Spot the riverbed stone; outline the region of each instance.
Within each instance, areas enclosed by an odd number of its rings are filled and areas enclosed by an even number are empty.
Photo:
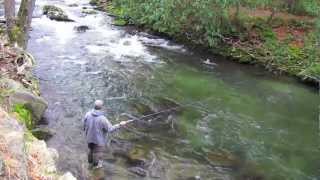
[[[88,9],[83,9],[81,12],[84,14],[92,15],[93,14],[97,14],[97,11],[90,9],[92,10]]]
[[[11,107],[14,107],[14,105],[19,104],[20,104],[24,105],[27,109],[31,111],[33,120],[36,124],[37,123],[42,119],[44,113],[47,108],[47,102],[42,98],[32,94],[32,93],[25,91],[20,91],[13,93],[9,98],[9,102]]]
[[[43,14],[47,16],[49,19],[59,21],[74,21],[70,19],[69,19],[67,14],[60,8],[56,6],[52,5],[45,5],[43,8]]]
[[[140,167],[131,167],[127,169],[129,170],[129,171],[142,177],[146,177],[147,175],[147,171],[144,169]]]
[[[80,33],[83,32],[85,32],[90,29],[89,26],[85,25],[79,25],[81,26],[76,26],[75,25],[74,30]]]
[[[78,7],[79,5],[75,3],[71,3],[73,4],[70,4],[67,6],[72,7]]]

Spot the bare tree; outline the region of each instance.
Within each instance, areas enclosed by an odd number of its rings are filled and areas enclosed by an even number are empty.
[[[11,31],[15,24],[15,0],[6,0],[4,1],[5,17],[8,30],[9,31]]]
[[[30,27],[32,16],[33,11],[35,4],[35,0],[21,0],[21,2],[17,16],[15,16],[15,0],[5,0],[5,15],[7,27],[7,31],[11,42],[17,42],[19,46],[25,48],[27,40],[28,35],[28,31]]]

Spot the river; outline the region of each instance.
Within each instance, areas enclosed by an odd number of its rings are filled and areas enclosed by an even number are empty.
[[[122,112],[139,116],[179,105],[179,110],[169,112],[144,124],[130,125],[128,129],[117,132],[114,138],[132,144],[131,155],[140,158],[152,161],[152,167],[147,170],[147,176],[143,178],[129,171],[132,164],[122,157],[107,153],[102,175],[107,179],[209,179],[307,179],[314,180],[320,178],[320,154],[318,108],[320,100],[316,89],[307,86],[290,77],[278,77],[258,67],[238,64],[220,57],[205,52],[193,50],[165,39],[145,33],[133,33],[125,28],[112,26],[112,17],[96,10],[96,14],[86,14],[82,12],[84,6],[89,10],[93,8],[84,0],[43,0],[37,2],[33,20],[28,49],[36,57],[37,63],[34,72],[39,79],[42,96],[48,101],[49,106],[45,116],[51,129],[55,132],[53,137],[47,142],[49,147],[57,149],[60,155],[57,165],[59,170],[72,172],[78,179],[87,179],[97,176],[87,166],[87,149],[81,123],[83,115],[91,108],[95,99],[103,99],[106,105],[104,110],[112,123],[120,122]],[[41,7],[47,4],[53,4],[64,9],[74,22],[58,22],[41,15]],[[90,30],[80,33],[75,31],[74,26],[88,25]],[[216,64],[203,64],[208,59]],[[75,3],[79,6],[68,6]]]

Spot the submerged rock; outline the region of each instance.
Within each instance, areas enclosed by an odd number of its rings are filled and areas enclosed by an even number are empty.
[[[45,5],[43,8],[43,14],[47,16],[49,19],[59,21],[69,21],[73,22],[74,20],[69,19],[67,15],[61,8],[51,5]]]
[[[127,169],[129,170],[129,171],[140,176],[145,177],[147,176],[147,171],[144,169],[140,167],[131,167]]]
[[[67,5],[70,7],[78,7],[79,5],[75,3]]]
[[[97,11],[88,9],[83,9],[82,12],[84,14],[92,15],[93,14],[97,14]]]
[[[85,32],[90,29],[87,25],[79,25],[81,26],[76,26],[75,25],[74,30],[80,33],[81,32]]]

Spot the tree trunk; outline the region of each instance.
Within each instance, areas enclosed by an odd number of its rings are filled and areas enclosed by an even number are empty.
[[[7,25],[7,29],[9,38],[12,43],[17,43],[20,47],[25,48],[26,48],[27,39],[28,35],[28,31],[30,27],[32,16],[33,11],[35,4],[35,0],[21,0],[21,2],[18,13],[17,17],[15,17],[15,0],[5,0],[5,14]]]
[[[8,31],[11,31],[13,28],[15,24],[15,0],[5,0],[4,2],[5,16],[7,28]]]
[[[28,16],[27,25],[29,29],[31,27],[31,23],[33,15],[34,8],[35,6],[35,1],[37,0],[29,0],[31,1],[28,6],[29,11],[28,12]]]

